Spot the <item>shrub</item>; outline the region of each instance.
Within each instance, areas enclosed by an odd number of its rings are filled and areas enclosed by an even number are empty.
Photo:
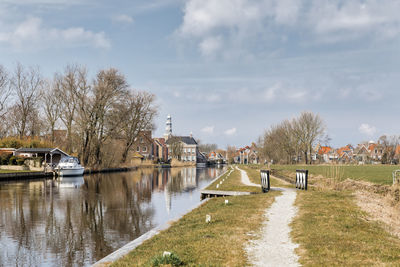
[[[181,260],[180,259],[178,255],[172,252],[171,254],[167,255],[161,255],[157,256],[152,259],[152,266],[170,265],[173,266],[179,266],[183,265],[183,261]]]
[[[13,156],[9,158],[9,165],[17,165],[17,157]]]
[[[40,141],[39,139],[35,139],[29,138],[20,139],[16,137],[5,137],[7,138],[0,139],[0,147],[7,148],[15,148],[17,149],[23,147],[33,148],[46,147],[51,147],[51,144],[50,144],[45,141]]]
[[[5,156],[2,156],[0,159],[1,166],[2,165],[8,165],[9,163],[9,158]]]
[[[20,166],[24,165],[24,163],[25,159],[23,158],[17,158],[16,161],[17,165],[21,165]]]

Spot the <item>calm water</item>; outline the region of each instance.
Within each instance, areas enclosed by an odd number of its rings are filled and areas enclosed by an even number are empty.
[[[94,175],[75,178],[65,178],[61,180],[39,180],[23,182],[0,183],[0,266],[86,266],[95,262],[151,229],[183,214],[200,201],[200,190],[210,181],[222,173],[223,169],[209,168],[202,169],[190,168],[172,169],[144,169],[132,172]]]

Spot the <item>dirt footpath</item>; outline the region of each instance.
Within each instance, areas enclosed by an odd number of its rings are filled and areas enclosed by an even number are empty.
[[[298,258],[294,250],[299,246],[291,241],[290,235],[291,229],[289,225],[297,213],[297,209],[294,205],[297,194],[295,190],[284,188],[280,188],[282,191],[282,195],[276,197],[275,201],[270,208],[266,210],[265,217],[265,221],[262,230],[260,239],[250,241],[246,249],[248,253],[249,261],[253,266],[301,266],[298,262]]]

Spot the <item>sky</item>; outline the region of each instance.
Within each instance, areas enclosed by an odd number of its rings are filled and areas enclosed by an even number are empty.
[[[284,120],[296,117],[303,111],[310,111],[321,116],[325,123],[331,144],[336,147],[376,139],[383,134],[390,135],[400,134],[400,15],[400,1],[392,0],[161,0],[0,0],[0,64],[12,71],[18,61],[27,66],[39,66],[44,76],[51,78],[55,72],[62,72],[67,64],[86,65],[92,76],[102,68],[117,67],[126,77],[131,88],[153,92],[157,98],[158,114],[154,136],[163,136],[166,118],[171,113],[173,133],[177,135],[192,135],[203,143],[216,143],[222,149],[229,145],[243,146],[257,140],[264,130]]]

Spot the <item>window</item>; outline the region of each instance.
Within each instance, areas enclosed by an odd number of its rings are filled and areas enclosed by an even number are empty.
[[[136,151],[139,152],[140,152],[140,147],[138,145]]]
[[[141,149],[143,149],[143,152],[147,152],[147,147],[145,146]]]
[[[183,152],[186,153],[186,148],[183,148]]]
[[[143,137],[140,137],[140,143],[143,143]]]

